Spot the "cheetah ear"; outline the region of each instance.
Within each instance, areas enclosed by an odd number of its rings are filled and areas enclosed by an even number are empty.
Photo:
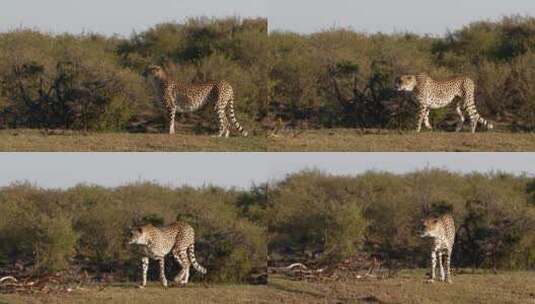
[[[427,77],[428,76],[424,73],[425,74],[419,74],[414,76],[414,78],[417,83],[417,84],[421,84],[421,83],[425,82],[425,81]]]
[[[171,60],[167,59],[166,59],[161,62],[161,66],[165,71],[169,71],[173,69],[174,64]]]

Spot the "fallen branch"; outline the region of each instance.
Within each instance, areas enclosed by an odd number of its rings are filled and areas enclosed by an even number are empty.
[[[298,267],[305,270],[308,269],[307,266],[301,263],[294,263],[286,267],[286,269],[290,270],[294,270],[292,269]]]
[[[367,279],[384,279],[392,277],[396,268],[386,267],[383,261],[377,257],[361,254],[352,256],[340,262],[328,265],[322,268],[313,269],[309,266],[302,263],[295,263],[282,267],[269,267],[269,273],[286,275],[286,276],[301,280],[338,281],[364,280]]]
[[[14,277],[12,276],[6,276],[1,278],[0,279],[0,283],[3,283],[5,281],[10,280],[16,283],[19,281]]]
[[[314,269],[309,269],[305,264],[301,263],[294,263],[284,267],[270,267],[268,272],[273,273],[284,274],[288,276],[298,277],[302,279],[307,279],[314,278],[323,273],[326,268]]]

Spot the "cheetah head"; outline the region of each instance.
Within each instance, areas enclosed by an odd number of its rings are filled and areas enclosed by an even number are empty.
[[[440,224],[438,219],[436,218],[427,218],[423,220],[422,221],[423,230],[419,237],[426,238],[434,238],[439,237],[441,232],[439,226],[440,228]]]
[[[148,235],[146,230],[149,227],[143,226],[135,229],[130,232],[130,238],[128,244],[133,245],[133,244],[140,245],[147,245],[148,243]]]
[[[147,67],[143,73],[143,77],[147,77],[151,76],[159,79],[165,79],[166,75],[166,74],[163,68],[162,67],[157,65],[152,64],[148,66]]]
[[[397,78],[396,77],[395,86],[397,91],[413,91],[416,86],[417,82],[416,76],[414,75],[404,75]]]

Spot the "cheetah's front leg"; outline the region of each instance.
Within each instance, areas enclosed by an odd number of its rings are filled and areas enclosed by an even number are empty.
[[[431,283],[435,280],[435,276],[436,260],[436,252],[433,250],[431,253],[431,278],[427,281],[430,283]]]
[[[146,286],[147,282],[147,275],[149,263],[149,258],[147,257],[142,257],[141,262],[142,260],[142,285],[138,287],[143,288]]]
[[[169,134],[175,134],[175,122],[176,110],[176,106],[175,107],[171,107],[170,109],[168,109],[169,130]]]
[[[443,281],[445,280],[445,276],[444,272],[443,263],[442,258],[443,260],[443,254],[440,250],[438,253],[438,264],[440,275],[440,280]]]

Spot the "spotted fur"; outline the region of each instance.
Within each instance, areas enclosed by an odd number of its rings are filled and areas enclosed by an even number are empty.
[[[432,129],[429,119],[430,109],[435,109],[442,108],[453,102],[456,97],[460,98],[456,105],[456,111],[459,116],[459,120],[456,131],[461,131],[464,125],[465,119],[463,115],[463,109],[467,112],[470,118],[471,126],[471,132],[474,133],[478,122],[489,129],[493,129],[493,124],[482,118],[476,109],[474,98],[475,85],[473,80],[467,77],[456,77],[444,80],[437,81],[424,74],[419,75],[406,75],[399,77],[396,81],[396,86],[399,91],[413,91],[419,104],[419,111],[417,127],[417,132],[421,131],[422,121],[428,129]]]
[[[182,285],[188,283],[190,267],[191,266],[204,275],[208,271],[196,261],[194,251],[194,230],[190,225],[184,222],[177,222],[170,225],[160,228],[155,227],[149,224],[138,228],[132,231],[131,239],[129,243],[142,246],[145,254],[142,258],[142,283],[141,287],[145,287],[147,280],[147,274],[149,263],[149,258],[157,260],[160,266],[160,280],[166,288],[168,284],[165,275],[165,256],[171,252],[173,256],[181,266],[181,270],[174,280]]]
[[[420,237],[427,238],[431,238],[433,242],[431,253],[431,277],[430,282],[435,281],[435,271],[437,259],[438,256],[438,263],[440,274],[440,280],[451,283],[450,264],[455,237],[455,227],[453,218],[450,214],[446,214],[439,217],[430,217],[426,218],[422,221],[423,227],[423,232]],[[445,270],[444,272],[443,261],[445,265]]]
[[[150,78],[151,82],[157,93],[160,102],[164,105],[169,123],[169,134],[175,134],[175,116],[177,112],[181,113],[197,111],[207,105],[212,104],[217,115],[219,123],[219,137],[223,136],[228,137],[230,133],[230,128],[229,117],[232,125],[242,136],[247,136],[248,134],[239,123],[235,117],[234,108],[234,95],[232,86],[226,81],[222,81],[199,84],[192,84],[186,85],[173,81],[161,67],[154,65],[150,65],[146,70],[144,74]]]

